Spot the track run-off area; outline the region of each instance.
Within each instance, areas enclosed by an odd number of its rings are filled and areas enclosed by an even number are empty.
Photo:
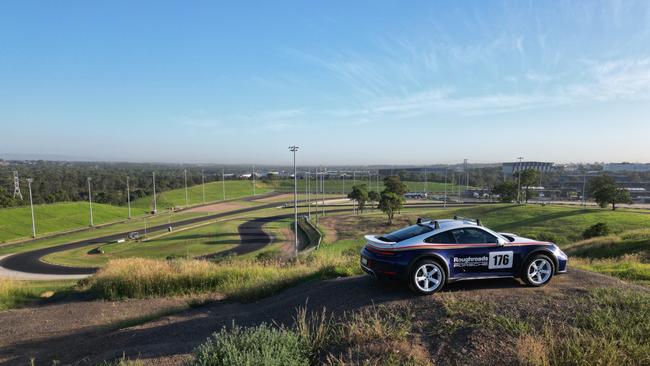
[[[57,275],[62,278],[75,276],[84,277],[95,273],[101,268],[97,267],[80,267],[59,265],[43,261],[42,258],[51,254],[101,244],[105,244],[126,238],[131,233],[137,232],[140,237],[158,232],[166,232],[170,227],[179,228],[225,218],[246,215],[255,216],[259,211],[282,207],[283,202],[272,202],[250,207],[232,209],[203,216],[153,226],[136,230],[131,230],[77,241],[18,253],[6,256],[0,258],[0,269],[19,277],[46,276],[53,280]],[[273,236],[266,232],[262,227],[268,223],[293,218],[292,206],[288,207],[284,206],[290,213],[260,217],[254,217],[240,224],[237,229],[240,240],[237,246],[220,252],[201,256],[203,258],[232,255],[242,255],[254,252],[262,249],[274,242]],[[327,206],[326,214],[338,214],[352,211],[352,204],[340,205]],[[438,208],[443,207],[443,203],[407,203],[403,208]],[[246,201],[251,201],[278,196],[277,193],[242,199]],[[476,203],[467,204],[447,203],[447,206],[459,206],[476,205]]]

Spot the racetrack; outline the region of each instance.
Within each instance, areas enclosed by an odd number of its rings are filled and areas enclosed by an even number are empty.
[[[96,244],[103,244],[124,238],[130,233],[135,231],[129,231],[76,242],[29,251],[8,256],[0,259],[0,267],[11,271],[22,272],[28,274],[57,275],[90,275],[96,272],[100,268],[88,267],[77,267],[57,265],[40,261],[45,256],[57,252],[75,249]],[[205,257],[214,257],[232,254],[243,255],[263,248],[272,242],[273,238],[262,229],[263,225],[270,222],[293,217],[293,212],[269,217],[252,219],[240,225],[238,229],[241,238],[240,243],[237,247]],[[240,214],[248,213],[269,208],[278,207],[282,203],[274,202],[258,206],[242,208],[184,220],[172,223],[178,227]],[[442,207],[442,204],[436,203],[427,204],[420,203],[412,205],[408,204],[404,207],[433,208]],[[168,223],[147,228],[147,233],[165,230],[169,227]],[[327,210],[328,213],[350,212],[350,207],[333,210]],[[466,204],[447,204],[447,206],[466,206]],[[144,230],[136,230],[140,235],[144,235]],[[255,197],[247,200],[254,200],[262,196]]]

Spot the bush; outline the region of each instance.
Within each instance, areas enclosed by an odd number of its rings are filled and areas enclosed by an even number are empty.
[[[294,330],[273,327],[264,323],[256,327],[244,328],[236,326],[229,330],[224,327],[220,332],[216,333],[205,343],[201,345],[195,350],[192,365],[208,365],[212,366],[229,365],[253,366],[262,365],[270,366],[275,365],[281,366],[286,365],[309,365],[309,347]]]
[[[277,249],[272,249],[274,250],[270,250],[262,252],[256,255],[256,261],[257,261],[261,263],[267,263],[279,262],[283,259],[283,255],[281,251]]]
[[[554,234],[546,232],[540,232],[534,236],[536,240],[547,242],[556,243],[556,244],[561,243],[565,241]]]
[[[593,225],[586,229],[583,233],[583,239],[587,239],[595,237],[604,236],[608,235],[610,231],[608,225],[605,223],[600,222]]]

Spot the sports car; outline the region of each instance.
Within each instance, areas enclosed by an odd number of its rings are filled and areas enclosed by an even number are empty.
[[[454,216],[454,219],[442,219],[434,220],[418,219],[417,224],[409,226],[386,235],[365,235],[367,242],[361,251],[360,265],[364,271],[378,279],[395,279],[407,282],[412,290],[420,294],[430,294],[441,290],[446,283],[464,280],[492,278],[519,278],[529,285],[537,287],[546,285],[555,274],[567,272],[568,257],[556,244],[525,238],[509,233],[498,233],[483,226],[480,220]]]

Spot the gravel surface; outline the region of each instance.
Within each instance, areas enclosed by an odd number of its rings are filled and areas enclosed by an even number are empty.
[[[262,300],[246,304],[218,301],[133,327],[116,330],[105,327],[114,319],[130,318],[178,304],[178,299],[158,299],[121,302],[85,301],[73,301],[10,311],[0,313],[0,363],[10,365],[28,363],[31,356],[38,364],[51,365],[54,360],[67,364],[93,364],[101,360],[125,356],[144,360],[147,364],[162,365],[180,365],[189,358],[190,351],[215,331],[234,322],[241,325],[254,325],[263,322],[291,323],[297,308],[307,305],[309,310],[325,309],[336,314],[378,304],[421,307],[436,307],[443,296],[452,296],[474,300],[498,301],[505,306],[521,306],[532,301],[532,305],[541,299],[557,302],[564,297],[582,296],[587,289],[595,287],[625,287],[634,286],[607,276],[573,269],[567,274],[555,277],[549,285],[543,288],[530,288],[513,279],[470,281],[451,284],[440,294],[423,297],[414,295],[400,284],[384,284],[363,276],[307,283]],[[554,311],[562,311],[561,305]]]

